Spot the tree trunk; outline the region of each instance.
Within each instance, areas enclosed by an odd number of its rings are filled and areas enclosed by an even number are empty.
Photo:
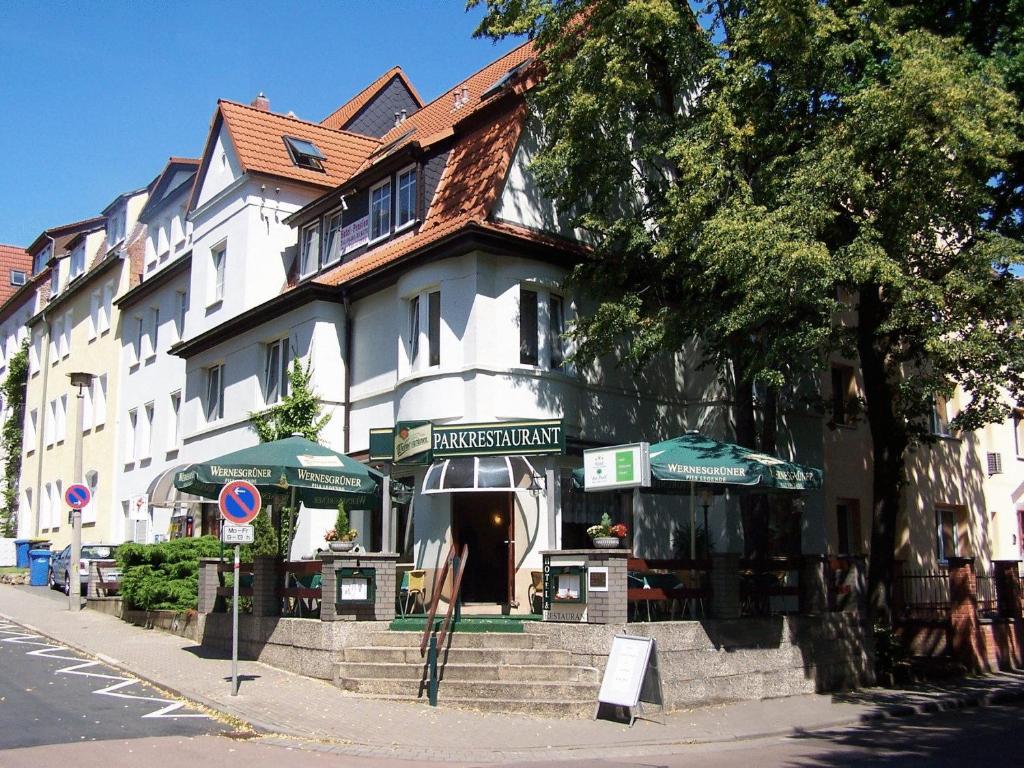
[[[869,285],[861,287],[857,335],[858,350],[864,382],[866,413],[872,439],[873,467],[873,497],[871,543],[868,571],[868,620],[891,625],[891,604],[897,527],[904,476],[904,464],[908,438],[905,426],[895,411],[895,387],[887,369],[887,355],[886,340],[879,330],[884,319],[884,310],[877,286]]]

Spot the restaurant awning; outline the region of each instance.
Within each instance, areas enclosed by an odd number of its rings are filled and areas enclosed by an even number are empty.
[[[427,470],[421,488],[423,494],[463,492],[529,491],[537,487],[535,480],[539,475],[529,460],[523,456],[483,456],[479,457],[459,457],[435,461]]]
[[[177,472],[184,468],[187,464],[180,464],[171,467],[157,474],[150,483],[147,489],[147,495],[150,506],[171,509],[197,504],[212,503],[196,496],[178,490],[174,485],[174,479]]]

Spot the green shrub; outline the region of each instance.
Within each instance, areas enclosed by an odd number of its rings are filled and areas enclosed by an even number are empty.
[[[221,543],[211,535],[198,538],[182,538],[156,544],[123,544],[117,550],[117,560],[121,570],[121,593],[130,608],[145,610],[184,610],[197,608],[198,595],[198,568],[200,558],[217,557],[221,556]]]

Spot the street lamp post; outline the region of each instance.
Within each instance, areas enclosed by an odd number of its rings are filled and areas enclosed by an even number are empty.
[[[76,612],[81,610],[81,584],[79,572],[81,555],[82,510],[72,508],[72,536],[69,571],[69,610]],[[77,399],[77,425],[74,450],[74,483],[83,483],[83,459],[82,455],[83,443],[84,416],[83,407],[84,390],[90,386],[95,375],[79,371],[68,374],[71,385],[78,388]]]

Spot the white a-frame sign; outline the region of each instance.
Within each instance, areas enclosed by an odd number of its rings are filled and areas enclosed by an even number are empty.
[[[599,692],[594,718],[599,716],[602,704],[628,708],[630,727],[638,716],[638,710],[643,711],[643,702],[660,705],[664,714],[664,703],[662,687],[656,656],[655,642],[653,638],[625,635],[615,635]]]

